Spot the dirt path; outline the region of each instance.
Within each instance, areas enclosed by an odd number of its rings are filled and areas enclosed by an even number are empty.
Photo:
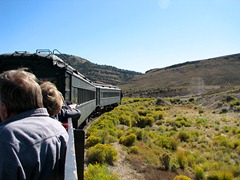
[[[143,174],[140,173],[135,170],[128,162],[125,158],[126,156],[126,152],[122,150],[122,148],[118,143],[114,143],[113,145],[118,152],[118,159],[114,164],[113,166],[109,166],[109,169],[114,173],[118,174],[120,178],[120,180],[141,180],[145,179]]]

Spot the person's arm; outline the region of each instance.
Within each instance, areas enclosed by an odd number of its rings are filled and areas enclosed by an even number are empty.
[[[61,111],[58,116],[59,121],[63,122],[67,122],[67,118],[72,118],[74,120],[78,120],[80,118],[81,114],[80,110],[79,110],[75,108],[71,108],[71,106],[69,105],[64,105],[61,110]],[[76,106],[74,103],[72,107]]]

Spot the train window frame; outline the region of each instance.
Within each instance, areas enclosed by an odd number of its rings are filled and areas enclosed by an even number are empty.
[[[102,92],[101,97],[103,98],[114,97],[118,97],[120,93],[121,92]]]
[[[65,98],[64,96],[65,101],[70,101],[71,97],[71,83],[72,85],[71,80],[71,75],[68,73],[66,73],[65,80]]]
[[[89,101],[95,100],[96,96],[96,88],[93,86],[88,82],[73,74],[71,79],[72,81],[71,94],[72,94],[71,98],[72,102],[76,103],[77,104],[82,104]]]

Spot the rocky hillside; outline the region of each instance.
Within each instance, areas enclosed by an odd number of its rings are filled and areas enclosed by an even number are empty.
[[[135,76],[132,80],[126,83],[119,85],[127,96],[157,97],[175,96],[196,95],[209,94],[218,92],[226,90],[239,88],[240,84],[240,77],[239,73],[240,65],[240,54],[231,55],[214,58],[203,60],[191,62],[187,62],[180,64],[175,65],[160,69],[153,69],[148,71],[143,75],[139,75]]]
[[[158,97],[199,95],[208,94],[229,90],[237,90],[240,86],[240,77],[239,73],[240,65],[240,54],[236,54],[202,60],[182,63],[163,68],[149,70],[144,74],[132,71],[120,69],[112,66],[95,64],[81,57],[66,55],[58,55],[63,59],[69,63],[75,68],[89,79],[95,82],[117,85],[123,89],[124,96],[135,97]]]
[[[105,65],[100,65],[92,63],[89,61],[83,58],[76,56],[64,54],[65,55],[58,55],[59,57],[68,63],[76,69],[82,74],[94,82],[116,85],[124,83],[130,80],[136,75],[141,75],[143,74],[133,71],[125,70],[116,68],[116,67]]]

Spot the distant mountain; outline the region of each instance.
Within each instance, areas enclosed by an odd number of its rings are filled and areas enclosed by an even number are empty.
[[[121,84],[127,82],[137,75],[142,75],[142,73],[127,70],[119,69],[115,67],[106,65],[100,65],[92,63],[89,61],[83,58],[76,56],[72,55],[62,54],[63,55],[58,54],[59,57],[68,63],[82,74],[92,81],[94,82],[108,84],[116,85]]]
[[[119,85],[123,90],[124,94],[127,96],[159,97],[176,96],[197,95],[201,95],[214,93],[222,91],[227,90],[239,89],[240,85],[240,54],[234,54],[230,55],[202,60],[173,65],[165,68],[157,69],[153,69],[148,71],[143,75],[137,75],[131,79],[128,83],[124,83]]]

